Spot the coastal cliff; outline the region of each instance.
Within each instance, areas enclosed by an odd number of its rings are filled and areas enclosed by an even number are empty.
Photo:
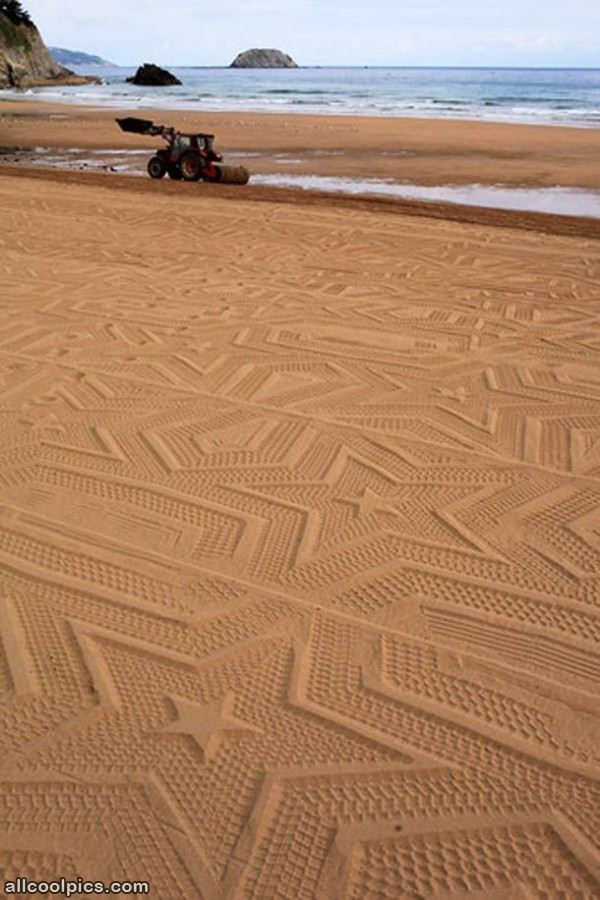
[[[231,68],[298,68],[297,63],[288,55],[277,49],[254,48],[239,54],[231,64]]]
[[[80,84],[88,82],[88,78],[74,75],[70,70],[64,68],[54,60],[31,19],[18,3],[2,0],[0,4],[0,88],[18,88],[58,83],[69,84]]]

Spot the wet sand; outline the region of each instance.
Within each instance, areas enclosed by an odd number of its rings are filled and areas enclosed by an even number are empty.
[[[197,113],[137,110],[130,113],[190,131],[209,131],[217,134],[217,145],[225,153],[243,154],[254,172],[290,171],[289,158],[299,160],[292,170],[310,174],[392,178],[423,184],[492,184],[581,187],[600,189],[600,130],[462,121],[233,113]],[[128,111],[94,110],[75,106],[29,102],[0,102],[0,148],[47,146],[54,148],[149,149],[160,144],[160,140],[121,133],[114,121],[115,115],[126,116]]]
[[[600,376],[600,224],[583,220],[251,188],[184,184],[17,167],[0,167],[0,523],[2,752],[0,796],[4,877],[148,880],[160,900],[361,900],[597,897],[600,889],[600,615]],[[34,118],[26,105],[9,126],[15,144],[64,142],[63,121]],[[101,114],[68,138],[98,142],[110,116]],[[588,154],[586,139],[577,132],[552,159]],[[271,133],[272,151],[286,130],[281,121]],[[342,142],[321,123],[321,142]],[[237,147],[251,147],[248,128]]]

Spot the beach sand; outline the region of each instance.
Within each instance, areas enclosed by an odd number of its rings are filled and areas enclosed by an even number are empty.
[[[390,178],[426,185],[451,184],[493,184],[578,187],[600,189],[600,129],[591,129],[448,120],[370,117],[287,115],[248,113],[199,113],[159,110],[103,110],[67,105],[13,101],[0,103],[0,148],[44,146],[54,148],[70,147],[111,149],[122,148],[146,150],[162,145],[160,140],[121,133],[114,121],[115,116],[137,115],[187,131],[207,131],[216,133],[218,146],[224,153],[251,154],[246,158],[253,172],[297,172],[311,174]],[[293,167],[281,157],[297,159]]]
[[[2,859],[4,877],[147,880],[159,900],[362,900],[598,897],[600,852],[599,604],[600,600],[600,242],[593,223],[480,211],[451,222],[442,208],[148,181],[134,178],[2,168],[0,172],[1,619],[0,686],[3,696]],[[531,176],[587,184],[594,133],[517,129],[524,136],[514,165]],[[273,147],[345,145],[352,122],[321,123],[320,130],[252,117],[257,127],[238,136],[241,150],[270,139]],[[27,104],[9,124],[15,144],[65,144],[64,123],[88,114],[61,107],[68,120],[37,120]],[[412,124],[413,136],[431,134],[429,159],[411,161],[413,176],[447,166],[472,126],[444,123],[448,152],[434,149],[443,126]],[[68,136],[71,146],[99,146],[105,113]],[[489,173],[489,163],[473,151],[455,177]],[[398,124],[381,124],[380,145],[406,144]],[[235,146],[234,116],[214,129]],[[375,126],[363,125],[360,140],[375,140]]]

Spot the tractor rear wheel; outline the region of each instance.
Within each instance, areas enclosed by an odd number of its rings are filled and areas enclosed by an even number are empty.
[[[159,179],[163,178],[167,170],[165,162],[159,156],[154,156],[149,161],[147,167],[148,174],[154,179]]]
[[[182,178],[186,181],[196,181],[200,178],[202,166],[202,161],[198,153],[197,153],[192,150],[187,150],[181,155],[179,162],[179,167]]]

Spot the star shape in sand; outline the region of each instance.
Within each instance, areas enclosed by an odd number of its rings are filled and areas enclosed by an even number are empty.
[[[200,704],[185,698],[173,696],[169,697],[177,712],[177,719],[159,730],[163,733],[182,734],[192,737],[202,751],[204,762],[208,762],[216,753],[220,745],[223,734],[227,733],[238,734],[257,734],[259,730],[242,720],[232,715],[234,704],[234,694],[228,693],[223,698],[206,704]]]
[[[382,497],[369,488],[367,486],[358,497],[345,498],[343,502],[348,503],[355,507],[355,516],[364,516],[369,515],[375,512],[382,512],[397,516],[399,512],[387,503],[385,498]]]

